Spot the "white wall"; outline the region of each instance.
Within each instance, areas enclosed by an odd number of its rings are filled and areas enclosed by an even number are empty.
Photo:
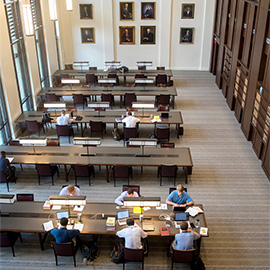
[[[193,70],[208,70],[209,68],[214,7],[215,0],[195,0],[191,1],[179,0],[156,0],[156,20],[141,20],[141,2],[149,2],[145,0],[134,1],[134,13],[135,17],[133,21],[120,21],[119,2],[125,2],[121,0],[73,0],[74,11],[67,13],[64,0],[59,0],[59,20],[61,32],[62,50],[62,55],[64,63],[68,64],[74,61],[89,61],[91,66],[96,66],[100,68],[104,68],[104,60],[120,60],[123,65],[127,65],[131,68],[136,68],[136,60],[152,60],[154,66],[165,66],[172,69]],[[156,26],[156,45],[140,45],[140,27],[150,25]],[[123,45],[119,44],[119,26],[135,26],[135,45]],[[179,44],[180,34],[180,27],[195,27],[195,37],[194,44]],[[80,27],[95,27],[96,44],[81,44]],[[182,3],[195,3],[195,19],[181,19],[181,13]],[[93,20],[80,20],[79,4],[93,4]]]

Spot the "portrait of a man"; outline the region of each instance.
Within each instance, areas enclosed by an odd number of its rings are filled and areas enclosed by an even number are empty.
[[[135,44],[135,27],[125,26],[121,27],[119,27],[119,34],[120,44],[127,44],[125,45]]]
[[[134,13],[133,15],[134,10],[133,5],[135,4],[132,2],[120,2],[120,20],[134,20]]]
[[[157,27],[153,26],[141,26],[141,44],[155,44],[155,28]]]
[[[145,2],[141,3],[141,19],[155,19],[155,3],[153,2],[149,3],[151,2]]]
[[[195,5],[196,4],[182,4],[182,19],[194,19]]]
[[[80,4],[80,19],[93,19],[92,6],[92,4]]]
[[[81,28],[81,39],[82,43],[95,43],[94,32],[94,28]]]
[[[193,44],[194,42],[194,33],[195,29],[193,28],[180,28],[180,44]]]

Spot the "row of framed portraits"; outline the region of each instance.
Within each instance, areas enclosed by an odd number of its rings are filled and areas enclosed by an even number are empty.
[[[135,43],[135,26],[120,26],[119,29],[119,43],[125,45],[134,45]],[[156,44],[156,26],[141,26],[141,35],[140,44]],[[193,44],[194,40],[195,28],[182,28],[181,26],[180,31],[180,38],[179,43],[182,44]],[[95,43],[95,29],[92,27],[88,28],[81,28],[81,42],[84,43]]]
[[[144,20],[155,20],[156,18],[156,3],[154,2],[142,2],[141,5],[141,19]],[[127,21],[133,21],[134,19],[134,2],[120,2],[120,11],[119,9],[120,15],[120,20]],[[182,8],[181,17],[183,19],[194,19],[195,8],[195,4],[182,4]],[[80,19],[93,19],[93,8],[92,4],[80,4]]]

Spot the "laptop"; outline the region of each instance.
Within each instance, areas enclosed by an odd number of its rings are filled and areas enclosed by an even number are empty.
[[[181,212],[176,212],[175,215],[175,221],[189,221],[189,213]]]
[[[174,212],[185,212],[186,211],[186,207],[176,206],[174,206],[173,209]]]
[[[129,217],[130,217],[129,212],[129,210],[125,210],[123,211],[119,211],[117,212],[117,216],[118,224],[121,226],[128,224],[126,222]]]
[[[161,113],[161,118],[164,119],[168,119],[169,117],[169,113]]]
[[[59,220],[64,217],[68,218],[69,220],[69,212],[67,211],[64,211],[60,212],[56,212],[57,221],[58,220]]]

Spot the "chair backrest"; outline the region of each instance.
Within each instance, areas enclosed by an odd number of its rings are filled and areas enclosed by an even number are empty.
[[[159,85],[161,83],[162,84],[166,84],[167,82],[167,75],[163,74],[158,74],[156,78],[156,81]]]
[[[11,140],[9,143],[10,146],[22,146],[22,144],[19,144],[21,143],[17,140]]]
[[[129,171],[130,171],[128,166],[114,166],[113,169],[114,176],[118,178],[128,178],[129,176]]]
[[[60,146],[60,140],[56,138],[47,138],[47,146]]]
[[[135,93],[125,93],[125,94],[124,98],[126,103],[131,103],[136,101],[137,100],[136,97]]]
[[[169,141],[170,133],[170,128],[157,128],[156,131],[156,138],[159,139],[168,139]]]
[[[74,101],[75,104],[83,104],[84,102],[84,96],[81,94],[72,94]]]
[[[16,196],[16,200],[19,201],[34,201],[34,194],[21,194],[17,193]]]
[[[94,108],[95,111],[106,111],[106,108]]]
[[[158,107],[157,111],[169,111],[169,105],[165,105],[159,104]]]
[[[68,125],[56,125],[57,135],[60,136],[69,136],[69,129]]]
[[[61,256],[73,256],[75,252],[74,251],[73,244],[72,242],[62,243],[51,242],[52,245],[54,250],[55,254]]]
[[[135,74],[135,79],[139,78],[143,78],[143,79],[148,77],[143,74]]]
[[[86,82],[87,84],[92,83],[96,83],[97,81],[97,79],[95,75],[93,74],[86,74]]]
[[[175,190],[176,190],[176,187],[170,187],[169,190],[169,194]],[[187,192],[187,188],[184,188],[184,191]]]
[[[112,94],[101,94],[101,101],[106,102],[112,102],[113,101],[113,97]]]
[[[60,77],[61,79],[70,78],[69,74],[61,74]]]
[[[73,64],[65,64],[65,70],[73,70]]]
[[[46,112],[49,110],[47,108],[39,107],[37,107],[37,111],[41,111]]]
[[[124,247],[124,259],[128,261],[140,262],[143,261],[144,255],[144,250],[142,249],[132,249]]]
[[[175,177],[177,172],[177,166],[175,165],[161,165],[160,168],[160,173],[162,177]]]
[[[161,67],[157,67],[157,70],[165,70],[165,67],[163,66]]]
[[[137,134],[137,129],[136,127],[132,128],[129,128],[125,127],[124,130],[124,138],[128,139],[131,138],[136,138]]]
[[[108,76],[108,78],[113,78],[118,79],[118,76],[114,73],[109,73]]]
[[[97,70],[97,67],[89,67],[89,70]]]
[[[6,183],[7,181],[6,175],[5,175],[3,171],[0,171],[0,183]]]
[[[140,186],[134,185],[123,185],[123,187],[122,192],[127,191],[129,191],[127,190],[131,188],[134,190],[132,191],[136,191],[138,194],[139,196],[140,194]]]
[[[185,263],[192,262],[194,256],[196,251],[195,249],[189,250],[181,250],[173,249],[173,253],[172,260],[175,262]]]
[[[90,173],[88,165],[74,165],[73,168],[74,168],[74,172],[77,177],[87,177],[91,174]]]
[[[175,148],[175,143],[161,143],[161,148]]]
[[[12,245],[11,241],[10,240],[7,232],[0,232],[0,246],[3,247],[8,247]]]
[[[49,164],[36,164],[36,168],[39,175],[42,176],[50,176],[52,175],[51,168]]]
[[[165,105],[170,104],[170,95],[165,95],[161,94],[158,99],[158,103],[161,104]]]
[[[103,125],[102,121],[90,121],[90,126],[91,130],[95,132],[95,131],[98,132],[102,132],[103,130]]]
[[[47,93],[46,92],[45,97],[48,103],[49,102],[53,102],[57,101],[57,96],[53,93]]]
[[[27,120],[24,122],[26,122],[27,130],[30,132],[35,132],[39,131],[39,126],[37,121],[35,120],[31,121]]]
[[[146,66],[138,66],[138,70],[146,70]]]

